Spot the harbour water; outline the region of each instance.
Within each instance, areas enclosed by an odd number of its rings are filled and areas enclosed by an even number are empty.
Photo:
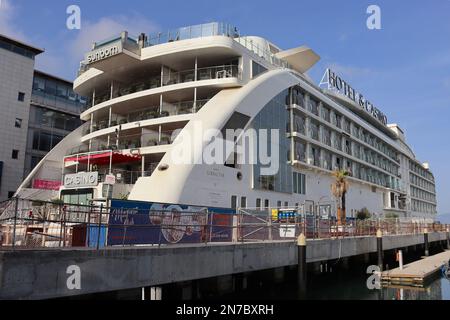
[[[310,276],[306,297],[299,297],[295,277],[290,277],[281,283],[266,282],[244,291],[234,293],[233,295],[226,295],[220,298],[241,299],[239,298],[249,299],[302,300],[450,300],[450,280],[439,275],[422,288],[416,287],[399,287],[401,286],[384,287],[379,290],[375,289],[371,290],[367,288],[367,279],[369,275],[354,269],[345,272],[340,271]]]
[[[246,298],[256,299],[297,300],[450,300],[450,279],[446,278],[440,273],[428,281],[424,287],[391,286],[380,289],[368,289],[367,282],[370,275],[366,273],[368,265],[374,264],[373,258],[369,263],[355,262],[346,265],[341,262],[337,261],[321,268],[309,268],[307,291],[305,296],[299,296],[298,292],[296,272],[295,268],[285,271],[283,282],[276,282],[271,277],[266,278],[261,273],[257,276],[259,280],[255,281],[250,279],[250,284],[247,290],[224,296],[233,299]],[[392,269],[399,265],[393,257],[394,253],[390,252],[386,254],[388,268]],[[413,252],[405,256],[405,264],[420,259],[420,252]],[[437,253],[441,250],[437,250],[432,253]]]

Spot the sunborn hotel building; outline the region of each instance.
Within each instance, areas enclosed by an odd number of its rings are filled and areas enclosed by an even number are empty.
[[[254,208],[294,207],[309,203],[331,203],[335,215],[337,203],[331,191],[334,170],[348,170],[350,187],[347,196],[347,216],[353,216],[364,207],[376,216],[390,215],[434,219],[436,212],[436,198],[434,177],[428,165],[417,160],[399,124],[388,124],[387,116],[335,72],[327,69],[319,87],[305,74],[320,58],[313,50],[305,46],[284,50],[272,42],[257,36],[241,36],[236,28],[219,22],[186,27],[163,33],[133,37],[126,32],[108,40],[96,43],[86,55],[73,88],[79,95],[90,97],[90,103],[80,118],[86,123],[67,137],[48,154],[22,184],[18,194],[26,194],[35,179],[60,182],[60,186],[48,191],[48,197],[60,196],[66,202],[80,203],[111,198],[229,208],[247,207]],[[261,163],[245,163],[236,152],[225,154],[226,163],[177,163],[176,147],[184,135],[193,134],[198,126],[223,132],[229,129],[278,129],[280,135],[268,135],[279,159],[278,171],[268,174]],[[198,158],[211,141],[199,139],[192,142],[193,157]],[[243,145],[243,136],[237,136],[224,142],[238,146]]]

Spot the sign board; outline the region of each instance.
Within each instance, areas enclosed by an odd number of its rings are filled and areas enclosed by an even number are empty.
[[[272,209],[271,212],[272,210],[271,214],[272,212],[271,216],[272,214],[272,219],[273,221],[277,221],[278,219],[278,209]]]
[[[387,116],[377,108],[368,100],[360,93],[354,89],[345,81],[333,71],[331,69],[327,69],[319,85],[327,85],[329,90],[333,90],[338,93],[345,96],[351,100],[357,105],[383,125],[387,126]]]
[[[296,225],[285,225],[281,224],[279,229],[280,237],[283,238],[295,238],[296,236]]]
[[[50,190],[59,190],[59,189],[61,185],[61,181],[47,180],[38,179],[34,179],[33,182],[32,187],[33,189]]]
[[[79,172],[81,173],[72,174],[68,174],[64,176],[64,187],[67,188],[77,188],[94,187],[98,185],[98,172]]]
[[[114,175],[110,174],[108,175],[106,175],[105,178],[104,184],[107,185],[115,185],[116,181],[116,177]]]
[[[85,63],[89,64],[100,61],[105,59],[119,54],[123,52],[121,40],[118,41],[108,46],[105,46],[87,53],[85,59]]]
[[[146,202],[118,200],[112,200],[109,217],[107,242],[109,246],[115,245],[160,244],[191,243],[202,243],[206,241],[217,242],[230,242],[232,239],[234,209],[204,207]]]

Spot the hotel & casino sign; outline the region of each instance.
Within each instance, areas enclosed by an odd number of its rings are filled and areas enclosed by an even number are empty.
[[[377,108],[360,93],[354,89],[345,81],[334,72],[330,69],[327,69],[325,74],[322,80],[321,84],[328,84],[328,89],[333,89],[349,98],[365,111],[370,114],[381,123],[384,125],[387,125],[387,119],[386,115]],[[323,80],[326,76],[326,81]]]

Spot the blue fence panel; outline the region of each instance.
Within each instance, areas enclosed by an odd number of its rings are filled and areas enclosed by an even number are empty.
[[[102,248],[106,246],[106,239],[107,227],[105,226],[100,227],[100,239],[99,236],[99,232],[98,234],[99,227],[97,226],[91,226],[89,227],[88,236],[88,246],[93,248],[97,248],[97,243],[99,243],[99,248]]]

